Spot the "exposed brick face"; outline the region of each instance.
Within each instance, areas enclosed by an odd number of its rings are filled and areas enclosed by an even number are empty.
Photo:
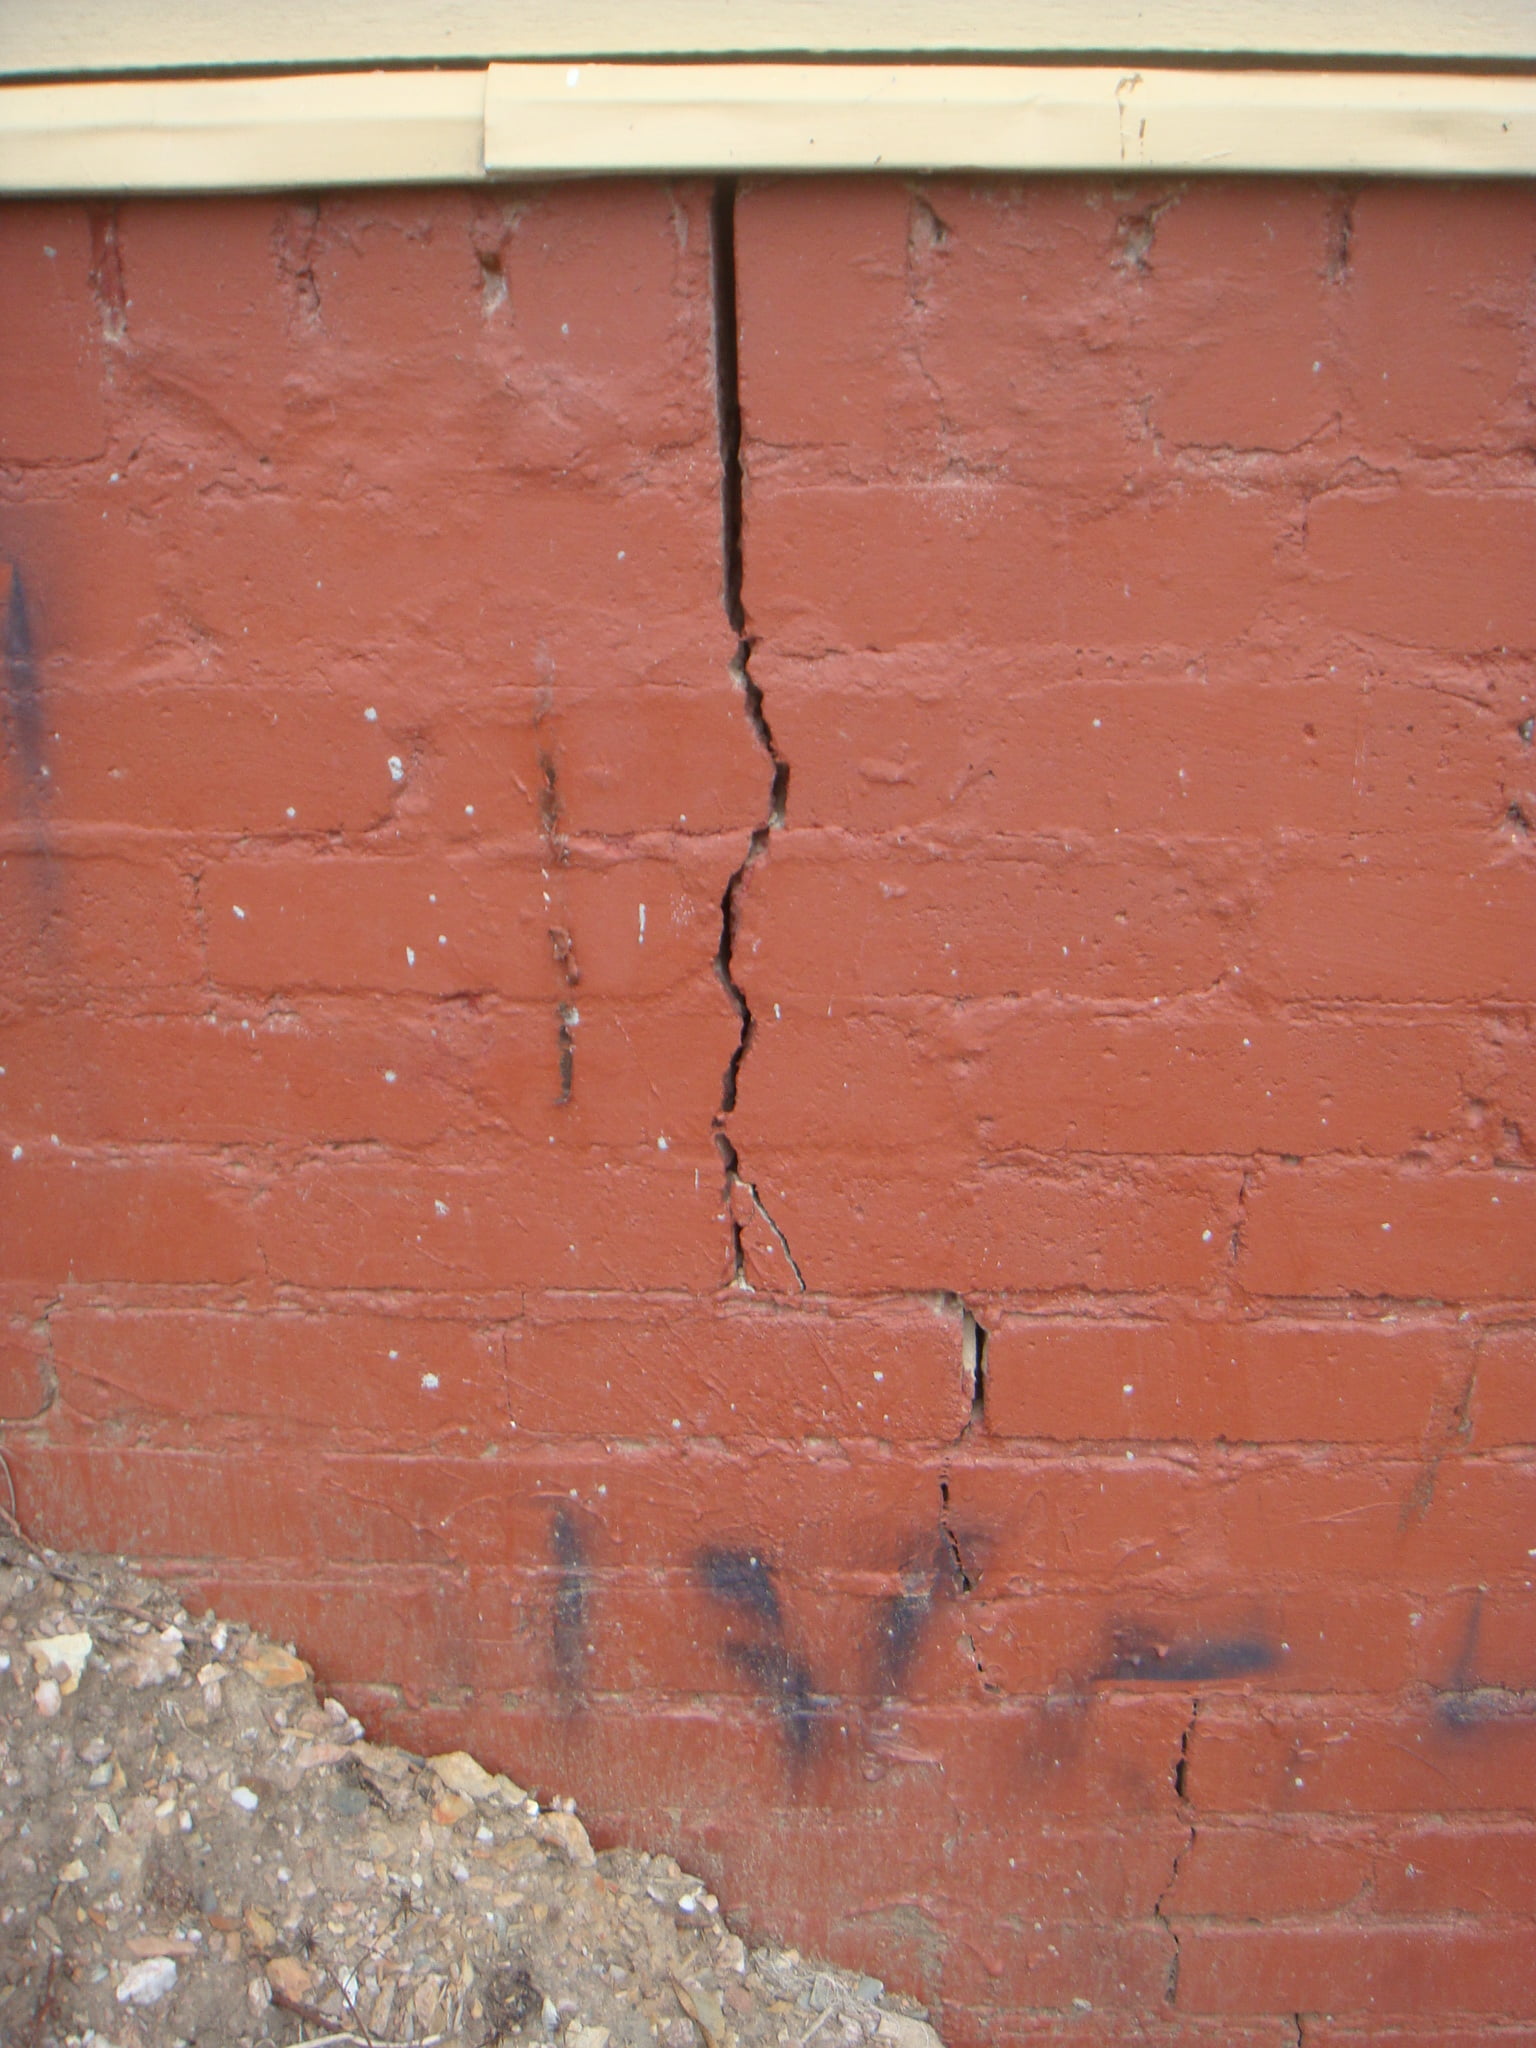
[[[733,1911],[921,1991],[955,2042],[1230,2048],[1536,2042],[1536,1534],[1536,497],[1531,490],[1536,202],[1528,186],[765,181],[735,196],[741,500],[718,407],[721,219],[706,187],[644,185],[0,209],[0,597],[6,609],[0,905],[0,1421],[25,1520],[50,1540],[127,1550],[301,1643],[348,1700],[418,1748],[462,1744],[705,1868]]]

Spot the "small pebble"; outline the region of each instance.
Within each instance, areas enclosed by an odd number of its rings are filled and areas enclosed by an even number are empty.
[[[170,1956],[157,1956],[138,1962],[127,1970],[117,1985],[116,1998],[120,2004],[149,2005],[157,2003],[173,1989],[177,1980],[177,1965]]]

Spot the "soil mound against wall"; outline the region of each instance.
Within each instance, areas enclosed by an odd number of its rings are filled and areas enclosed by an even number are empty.
[[[424,2044],[562,2043],[564,2048],[738,2048],[883,2043],[889,2048],[939,2048],[920,2008],[863,1978],[772,1948],[751,1949],[729,1929],[706,1885],[666,1856],[615,1847],[596,1852],[570,1800],[529,1791],[459,1751],[427,1759],[369,1740],[356,1718],[317,1691],[310,1669],[290,1649],[208,1612],[194,1618],[167,1587],[138,1577],[125,1562],[61,1555],[0,1538],[0,2039],[16,2048],[149,2048],[149,2043]]]

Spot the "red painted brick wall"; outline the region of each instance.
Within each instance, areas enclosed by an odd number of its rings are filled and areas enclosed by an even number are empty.
[[[1536,2043],[1536,1061],[1536,493],[1532,489],[1536,201],[1525,187],[763,184],[716,210],[703,186],[5,209],[0,554],[8,568],[0,1194],[5,1449],[30,1526],[55,1541],[129,1549],[297,1640],[350,1701],[413,1744],[462,1743],[706,1868],[733,1910],[920,1989],[957,2043]]]

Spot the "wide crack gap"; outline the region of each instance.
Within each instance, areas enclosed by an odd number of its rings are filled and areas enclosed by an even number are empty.
[[[731,1232],[733,1285],[747,1286],[741,1205],[733,1199],[739,1189],[777,1244],[801,1292],[806,1284],[786,1238],[752,1183],[741,1174],[738,1154],[725,1125],[737,1103],[740,1069],[755,1037],[755,1021],[749,1000],[734,971],[740,893],[751,870],[766,851],[770,835],[785,822],[790,770],[778,749],[764,709],[762,691],[749,672],[754,643],[747,632],[744,594],[742,430],[739,372],[734,180],[719,181],[710,206],[715,386],[721,474],[722,601],[728,623],[738,639],[729,669],[741,690],[749,721],[771,767],[766,816],[752,831],[744,859],[728,879],[721,901],[721,928],[715,970],[738,1019],[738,1038],[722,1078],[720,1103],[712,1128],[724,1170],[723,1198]]]
[[[962,1376],[970,1400],[966,1419],[941,1466],[939,1478],[940,1506],[939,1523],[942,1536],[950,1555],[954,1587],[962,1596],[975,1589],[976,1576],[967,1567],[960,1537],[950,1518],[950,1480],[954,1454],[963,1452],[969,1441],[983,1431],[985,1424],[985,1388],[987,1331],[970,1309],[955,1296],[947,1296],[948,1305],[959,1308]]]
[[[985,1428],[986,1351],[988,1332],[973,1313],[958,1297],[948,1296],[948,1305],[959,1308],[962,1374],[970,1400],[966,1418],[941,1465],[939,1476],[939,1511],[940,1561],[954,1598],[964,1601],[978,1591],[982,1566],[974,1554],[975,1538],[969,1540],[952,1513],[951,1480],[954,1460]],[[998,1695],[1000,1687],[988,1674],[974,1631],[966,1628],[958,1639],[985,1692]]]

